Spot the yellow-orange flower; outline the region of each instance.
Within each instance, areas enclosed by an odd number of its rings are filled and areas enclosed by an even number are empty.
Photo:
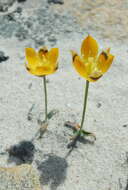
[[[83,40],[81,47],[81,56],[79,56],[76,52],[72,51],[73,63],[74,66],[78,73],[83,77],[90,82],[94,82],[96,81],[103,76],[104,73],[107,72],[107,71],[111,65],[113,61],[114,57],[111,53],[110,55],[110,49],[108,49],[104,51],[98,56],[98,44],[94,38],[89,35]]]
[[[58,66],[58,62],[57,61],[59,53],[59,52],[58,48],[52,48],[49,52],[46,47],[44,47],[38,50],[40,51],[36,52],[33,48],[26,48],[25,51],[27,63],[26,65],[26,69],[32,74],[38,76],[43,76],[48,75],[53,73],[57,70]]]

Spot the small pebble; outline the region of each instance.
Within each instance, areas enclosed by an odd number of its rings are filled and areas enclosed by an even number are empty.
[[[101,103],[97,103],[97,108],[100,108],[102,104]]]
[[[0,62],[1,62],[5,61],[9,59],[9,56],[5,56],[4,52],[2,51],[0,51]]]
[[[123,127],[127,127],[128,125],[126,124],[124,124]]]
[[[48,0],[48,3],[60,4],[64,4],[64,1],[62,0]]]
[[[22,8],[21,7],[17,7],[16,11],[17,13],[21,13],[22,12]]]
[[[28,89],[31,89],[32,85],[32,84],[31,82],[28,86]]]
[[[22,3],[20,2],[25,2],[27,0],[17,0],[17,2]]]

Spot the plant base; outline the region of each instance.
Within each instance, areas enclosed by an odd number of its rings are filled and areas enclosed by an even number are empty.
[[[68,121],[66,123],[65,121],[65,126],[73,130],[74,135],[71,137],[71,141],[72,140],[80,139],[78,138],[80,137],[84,138],[88,136],[93,137],[93,138],[95,142],[96,138],[95,134],[92,133],[84,130],[85,129],[81,129],[79,124]]]

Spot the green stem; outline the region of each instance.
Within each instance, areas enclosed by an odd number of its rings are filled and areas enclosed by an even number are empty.
[[[84,122],[86,109],[87,101],[88,93],[89,85],[89,81],[86,81],[85,95],[84,100],[84,104],[82,118],[80,128],[80,132],[81,132]]]
[[[47,93],[46,80],[46,76],[43,76],[44,89],[45,99],[45,120],[47,123]]]

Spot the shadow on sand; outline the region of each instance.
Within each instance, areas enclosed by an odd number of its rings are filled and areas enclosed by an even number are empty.
[[[66,177],[67,169],[68,165],[66,160],[65,159],[55,155],[51,154],[47,154],[47,159],[44,161],[40,163],[37,163],[38,167],[38,169],[41,173],[41,175],[40,180],[42,185],[46,185],[50,184],[50,186],[51,190],[56,190],[58,186],[62,184],[65,181]]]
[[[78,136],[78,137],[72,140],[67,146],[67,147],[69,150],[66,156],[65,157],[66,160],[67,158],[72,152],[75,148],[79,148],[77,146],[78,141],[79,142],[83,144],[87,144],[94,145],[94,141],[86,139],[83,137]]]
[[[8,162],[10,163],[13,162],[17,165],[24,164],[22,163],[27,163],[31,164],[33,162],[35,150],[35,147],[31,141],[22,141],[18,144],[14,145],[10,147],[7,151],[9,154]]]

